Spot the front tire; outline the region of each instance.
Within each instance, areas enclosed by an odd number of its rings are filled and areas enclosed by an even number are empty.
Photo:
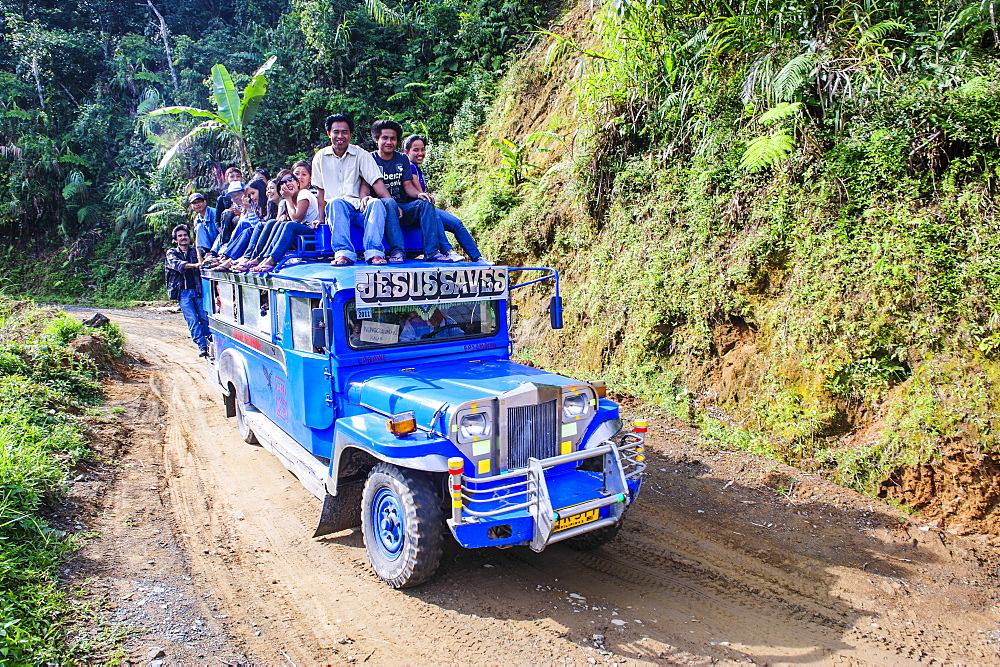
[[[371,470],[365,484],[362,499],[362,534],[371,565],[376,574],[394,588],[413,587],[426,581],[434,574],[441,560],[444,522],[440,498],[430,477],[424,473],[399,468],[390,464],[380,463]]]
[[[238,431],[241,437],[246,443],[253,444],[258,444],[258,440],[249,425],[246,418],[246,405],[237,397],[235,401],[236,415],[236,423]]]

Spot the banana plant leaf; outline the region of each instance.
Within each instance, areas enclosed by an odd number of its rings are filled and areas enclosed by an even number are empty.
[[[218,114],[231,132],[242,138],[244,128],[241,122],[240,113],[241,102],[239,94],[226,67],[221,64],[215,64],[211,70],[212,87],[214,99],[218,107]]]
[[[210,118],[208,119],[220,120],[217,114],[211,111],[188,106],[171,106],[159,108],[151,111],[146,115],[152,116],[186,114],[195,117]]]
[[[239,110],[239,117],[244,128],[251,123],[266,92],[267,80],[265,75],[276,62],[277,56],[272,56],[254,74],[251,81],[245,88]]]
[[[172,146],[164,155],[157,168],[163,169],[168,162],[173,158],[176,153],[187,145],[196,137],[204,133],[222,128],[224,124],[216,120],[212,120],[201,123],[189,132]]]

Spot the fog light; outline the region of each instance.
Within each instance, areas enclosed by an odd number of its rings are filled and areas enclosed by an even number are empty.
[[[414,432],[417,430],[416,426],[415,415],[413,411],[408,411],[392,415],[386,423],[388,430],[398,437],[405,436]]]

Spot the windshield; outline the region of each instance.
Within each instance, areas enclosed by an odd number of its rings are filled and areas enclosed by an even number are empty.
[[[346,306],[347,337],[351,348],[360,349],[486,337],[496,334],[498,326],[497,301],[488,300],[438,304],[376,307],[357,309],[356,304],[352,299]]]

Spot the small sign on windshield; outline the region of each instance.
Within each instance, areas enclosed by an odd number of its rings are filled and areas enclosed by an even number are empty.
[[[367,343],[388,344],[394,344],[399,342],[400,331],[401,327],[395,324],[375,322],[368,320],[361,322],[360,341]]]
[[[359,310],[365,306],[421,304],[481,300],[494,300],[506,298],[508,293],[508,271],[506,267],[489,266],[472,268],[360,269],[355,271],[357,305]]]

